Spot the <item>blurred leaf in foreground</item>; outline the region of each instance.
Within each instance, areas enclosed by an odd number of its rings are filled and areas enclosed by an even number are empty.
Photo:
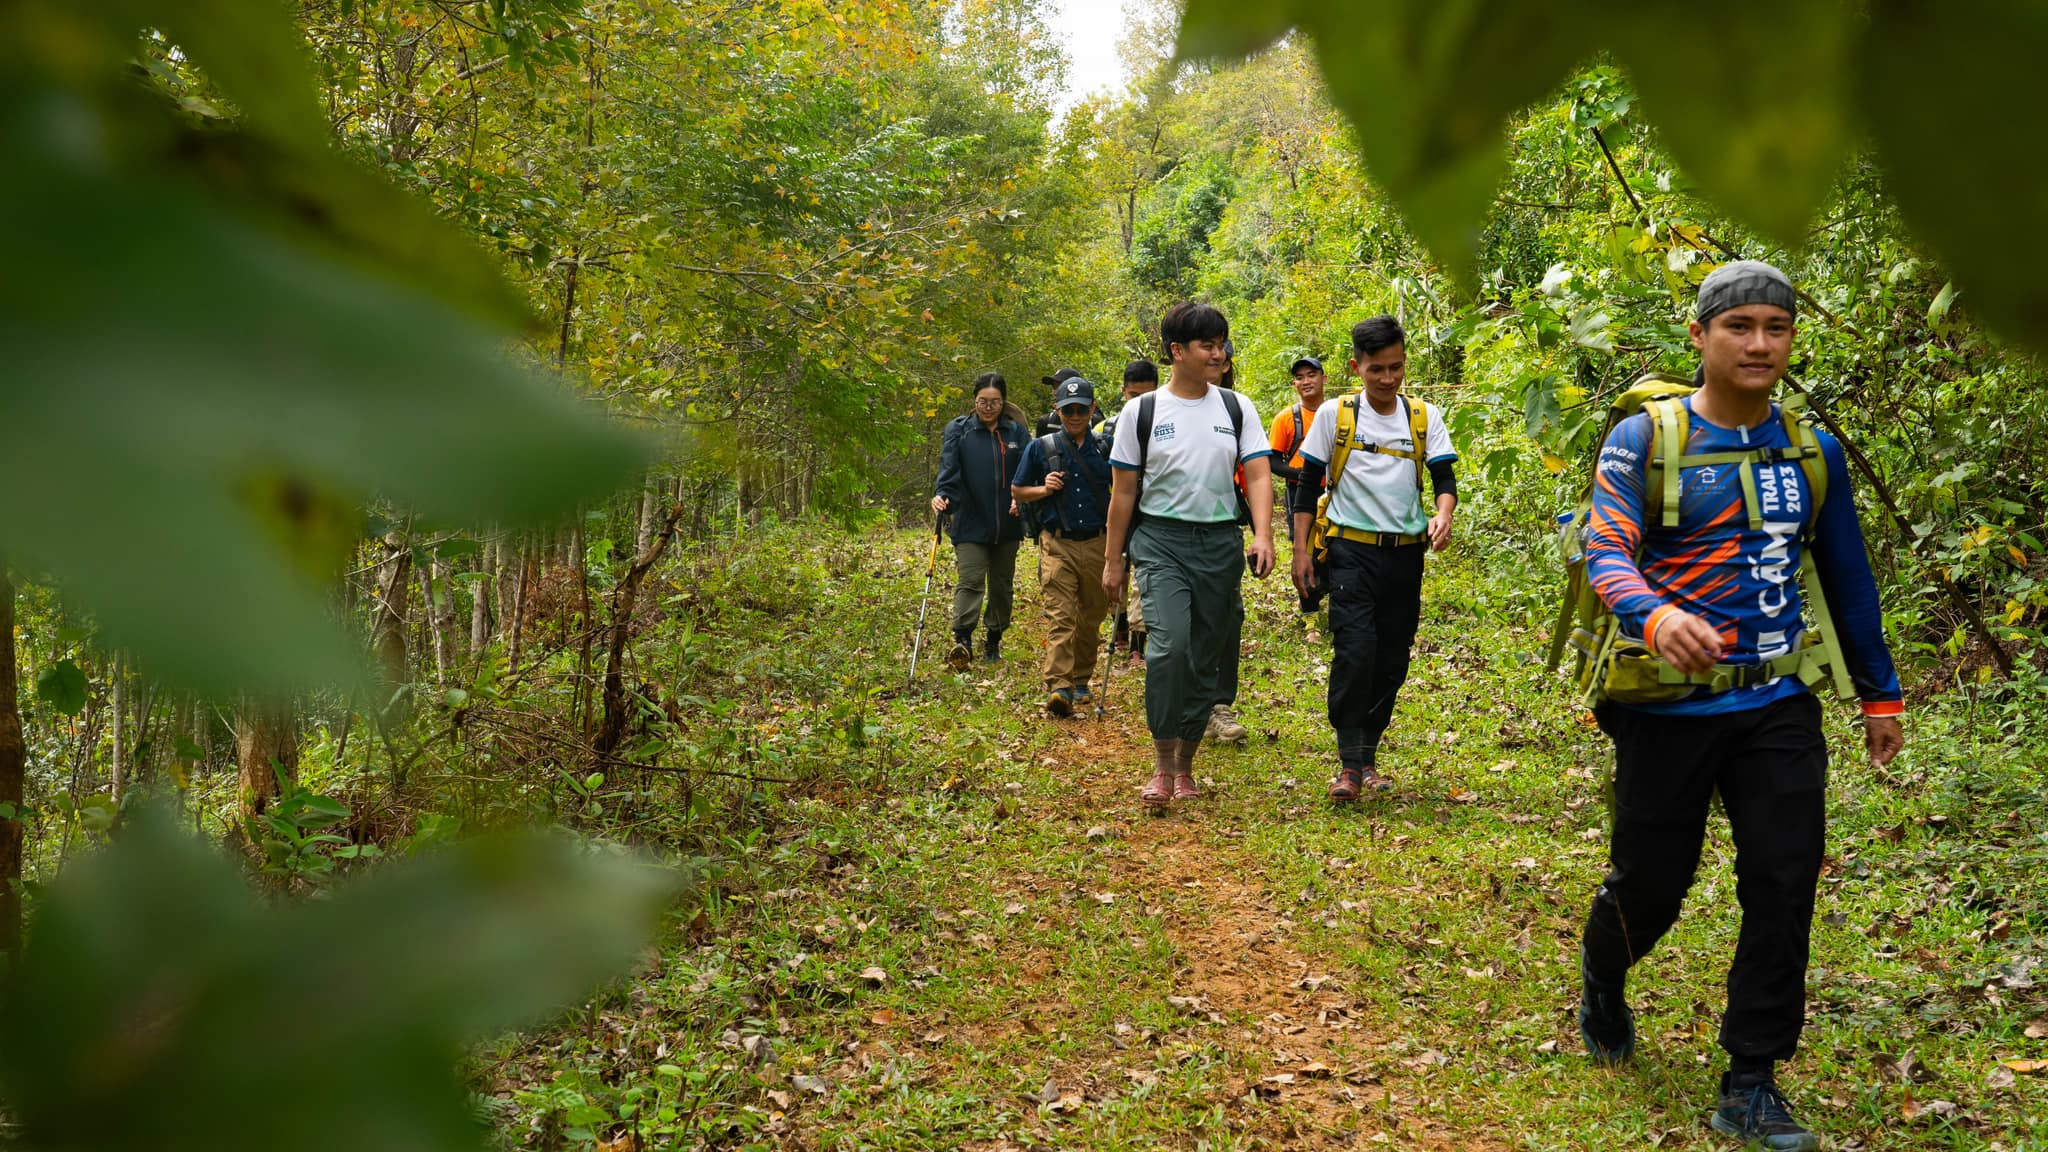
[[[464,1045],[570,1005],[628,964],[675,886],[673,874],[556,838],[534,836],[479,842],[387,868],[337,890],[331,899],[266,910],[227,860],[150,812],[104,850],[62,874],[42,903],[22,961],[0,996],[0,1026],[10,1038],[0,1058],[0,1086],[26,1146],[77,1149],[473,1149],[483,1144],[456,1067]]]
[[[326,581],[308,572],[306,540],[332,537],[319,509],[381,498],[443,523],[532,522],[564,515],[634,474],[647,448],[536,368],[515,362],[512,294],[457,231],[345,161],[326,139],[285,6],[272,3],[189,6],[134,0],[126,4],[0,6],[0,244],[10,255],[0,282],[0,334],[12,361],[0,405],[0,546],[16,564],[49,576],[152,674],[211,691],[302,688],[347,679],[358,667],[355,649],[328,618]],[[135,28],[159,27],[241,105],[235,128],[205,126],[137,77]]]

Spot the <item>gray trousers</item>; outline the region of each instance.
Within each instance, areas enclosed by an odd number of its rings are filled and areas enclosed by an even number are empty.
[[[1243,529],[1235,523],[1200,524],[1147,517],[1134,531],[1129,547],[1130,561],[1141,578],[1140,594],[1147,629],[1146,706],[1148,726],[1154,739],[1202,739],[1214,704],[1228,702],[1235,693],[1244,610],[1240,586],[1245,569]]]
[[[988,634],[1000,634],[1008,628],[1012,618],[1015,569],[1020,542],[1012,541],[994,544],[956,542],[957,582],[954,596],[953,629],[957,633],[974,631],[978,618]]]

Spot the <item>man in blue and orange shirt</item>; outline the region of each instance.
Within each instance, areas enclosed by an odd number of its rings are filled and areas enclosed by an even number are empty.
[[[1718,791],[1732,827],[1741,924],[1719,1041],[1732,1059],[1711,1125],[1762,1147],[1793,1151],[1818,1148],[1818,1138],[1797,1123],[1774,1081],[1774,1063],[1792,1056],[1802,1029],[1811,919],[1824,850],[1827,755],[1820,704],[1796,675],[1716,692],[1701,686],[1671,703],[1599,705],[1595,716],[1616,747],[1611,868],[1595,896],[1582,941],[1581,1033],[1596,1060],[1619,1061],[1634,1051],[1633,1017],[1624,998],[1624,976],[1674,923],[1699,861],[1711,796]],[[1841,444],[1817,432],[1829,479],[1819,508],[1800,464],[1777,459],[1682,468],[1678,525],[1644,524],[1644,494],[1652,448],[1651,417],[1639,413],[1616,426],[1601,450],[1587,538],[1591,584],[1627,632],[1680,673],[1705,676],[1718,665],[1757,665],[1799,648],[1804,636],[1799,564],[1814,563],[1862,709],[1867,755],[1883,766],[1902,748],[1900,687],[1881,629],[1880,610]],[[1795,328],[1796,292],[1783,272],[1760,262],[1738,261],[1715,270],[1701,285],[1690,339],[1701,354],[1700,390],[1682,400],[1689,411],[1686,456],[1792,446],[1771,394],[1785,372]],[[1755,492],[1762,523],[1752,529],[1744,489]]]

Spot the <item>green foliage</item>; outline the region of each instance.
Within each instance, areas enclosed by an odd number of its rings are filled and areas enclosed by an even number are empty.
[[[156,814],[144,813],[114,844],[68,870],[47,892],[28,948],[0,994],[10,1042],[0,1056],[0,1086],[26,1146],[89,1149],[262,1147],[436,1149],[480,1148],[482,1134],[453,1070],[462,1046],[567,1005],[628,962],[672,881],[650,868],[554,837],[478,842],[382,870],[317,902],[279,910],[263,909],[225,861]]]
[[[0,538],[16,562],[50,574],[153,673],[218,692],[255,684],[276,690],[347,678],[356,659],[325,617],[324,591],[357,527],[345,501],[380,496],[444,520],[529,520],[557,514],[627,475],[638,447],[512,359],[505,322],[520,312],[485,262],[425,213],[329,150],[299,44],[281,5],[16,5],[0,23],[0,214],[12,259],[39,272],[0,284],[0,329],[19,370],[0,406],[0,485],[41,495],[0,504]],[[240,111],[230,126],[196,93],[174,104],[195,64]],[[129,76],[138,56],[155,64],[148,85]],[[165,37],[138,43],[132,30],[147,25]]]
[[[2003,129],[2037,94],[2030,62],[2048,52],[2048,14],[2022,0],[1973,5],[1931,5],[1898,0],[1861,7],[1833,0],[1792,6],[1749,0],[1717,6],[1710,17],[1691,4],[1571,0],[1535,6],[1500,0],[1281,0],[1260,4],[1190,0],[1180,48],[1184,58],[1229,58],[1255,51],[1297,26],[1313,39],[1335,102],[1350,116],[1365,163],[1430,251],[1472,281],[1479,237],[1505,169],[1507,120],[1565,80],[1575,66],[1607,52],[1632,74],[1672,153],[1706,194],[1731,215],[1782,243],[1795,243],[1838,177],[1842,157],[1867,134],[1915,226],[1955,268],[1961,285],[1983,297],[1986,317],[2014,336],[2048,349],[2048,315],[2033,268],[2048,240],[2010,223],[2040,215],[2039,150],[2010,139]]]

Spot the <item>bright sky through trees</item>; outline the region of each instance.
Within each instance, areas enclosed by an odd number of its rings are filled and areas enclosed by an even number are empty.
[[[1126,0],[1058,0],[1055,30],[1070,60],[1066,89],[1058,99],[1055,110],[1060,116],[1079,99],[1097,91],[1117,89],[1123,80],[1116,43],[1123,32],[1126,8]]]

